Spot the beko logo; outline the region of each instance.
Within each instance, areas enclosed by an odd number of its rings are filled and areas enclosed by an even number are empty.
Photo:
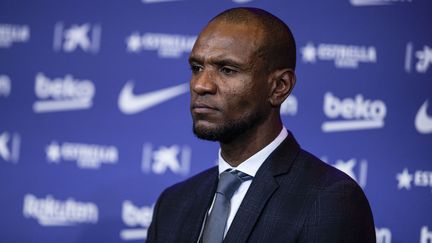
[[[120,235],[121,239],[126,240],[136,240],[140,239],[145,240],[147,237],[147,231],[152,219],[154,205],[150,206],[144,206],[140,207],[135,205],[131,201],[127,200],[123,201],[122,210],[122,219],[127,228],[120,231]]]
[[[81,80],[74,78],[71,74],[67,74],[64,78],[60,78],[50,79],[42,73],[38,73],[35,78],[35,93],[38,99],[34,104],[33,107],[34,112],[38,113],[60,111],[83,109],[89,109],[92,105],[92,101],[95,94],[95,87],[92,81],[88,80]]]
[[[350,98],[340,99],[328,91],[324,96],[324,107],[323,107],[325,115],[332,120],[324,122],[322,125],[323,132],[331,132],[366,129],[381,128],[384,126],[384,121],[387,111],[385,103],[380,100],[370,100],[366,99],[360,94],[356,95],[355,98]]]

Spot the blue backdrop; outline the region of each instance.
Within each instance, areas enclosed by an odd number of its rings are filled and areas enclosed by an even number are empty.
[[[187,59],[197,35],[209,19],[226,8],[248,6],[264,8],[287,22],[296,37],[298,48],[297,85],[281,110],[285,126],[294,133],[302,147],[355,178],[368,196],[375,218],[378,242],[432,242],[432,30],[432,2],[427,0],[252,1],[248,0],[216,1],[176,0],[68,1],[35,1],[1,0],[0,8],[0,242],[132,242],[145,240],[155,200],[164,188],[216,164],[218,144],[196,139],[192,134],[189,106],[188,82],[191,75]]]

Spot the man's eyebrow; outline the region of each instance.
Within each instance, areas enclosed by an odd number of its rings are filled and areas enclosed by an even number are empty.
[[[193,63],[198,63],[202,62],[199,58],[192,56],[190,56],[188,60],[188,61],[190,64]]]
[[[219,66],[227,66],[227,65],[236,67],[241,68],[246,68],[247,66],[247,64],[246,63],[242,63],[231,58],[227,57],[214,57],[216,58],[211,58],[207,61],[211,64]],[[193,63],[202,63],[204,62],[204,58],[202,58],[195,56],[190,56],[188,60],[190,64]]]
[[[245,66],[245,64],[243,64],[235,60],[228,58],[220,58],[222,59],[218,59],[212,60],[209,62],[215,64],[219,66],[225,66],[227,65],[231,66],[238,67],[240,68]]]

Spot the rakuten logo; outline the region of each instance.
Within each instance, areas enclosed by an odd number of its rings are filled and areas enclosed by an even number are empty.
[[[324,112],[327,117],[336,120],[327,121],[322,124],[322,128],[323,132],[332,132],[352,130],[357,130],[379,128],[383,127],[387,110],[384,102],[380,100],[370,100],[366,99],[360,94],[356,95],[355,98],[349,98],[341,99],[335,96],[332,93],[328,92],[324,96]]]
[[[23,213],[24,217],[36,219],[41,226],[71,226],[84,223],[89,223],[94,224],[98,222],[98,207],[93,202],[82,202],[69,198],[66,200],[58,200],[49,195],[44,198],[38,198],[32,194],[25,194],[24,200]]]
[[[92,106],[92,102],[95,92],[95,85],[89,80],[83,80],[75,79],[72,75],[68,74],[63,78],[50,79],[42,73],[38,73],[35,78],[35,93],[39,100],[34,103],[33,108],[34,112],[38,113],[60,111],[83,109],[87,109]]]

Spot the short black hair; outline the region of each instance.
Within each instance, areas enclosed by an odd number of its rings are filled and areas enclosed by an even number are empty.
[[[280,19],[267,11],[257,8],[251,8],[241,7],[239,8],[234,8],[226,10],[214,17],[210,22],[222,21],[237,24],[258,24],[263,31],[264,37],[260,46],[257,51],[257,55],[263,59],[267,65],[268,72],[276,69],[289,68],[295,71],[296,61],[296,43],[290,28]]]

